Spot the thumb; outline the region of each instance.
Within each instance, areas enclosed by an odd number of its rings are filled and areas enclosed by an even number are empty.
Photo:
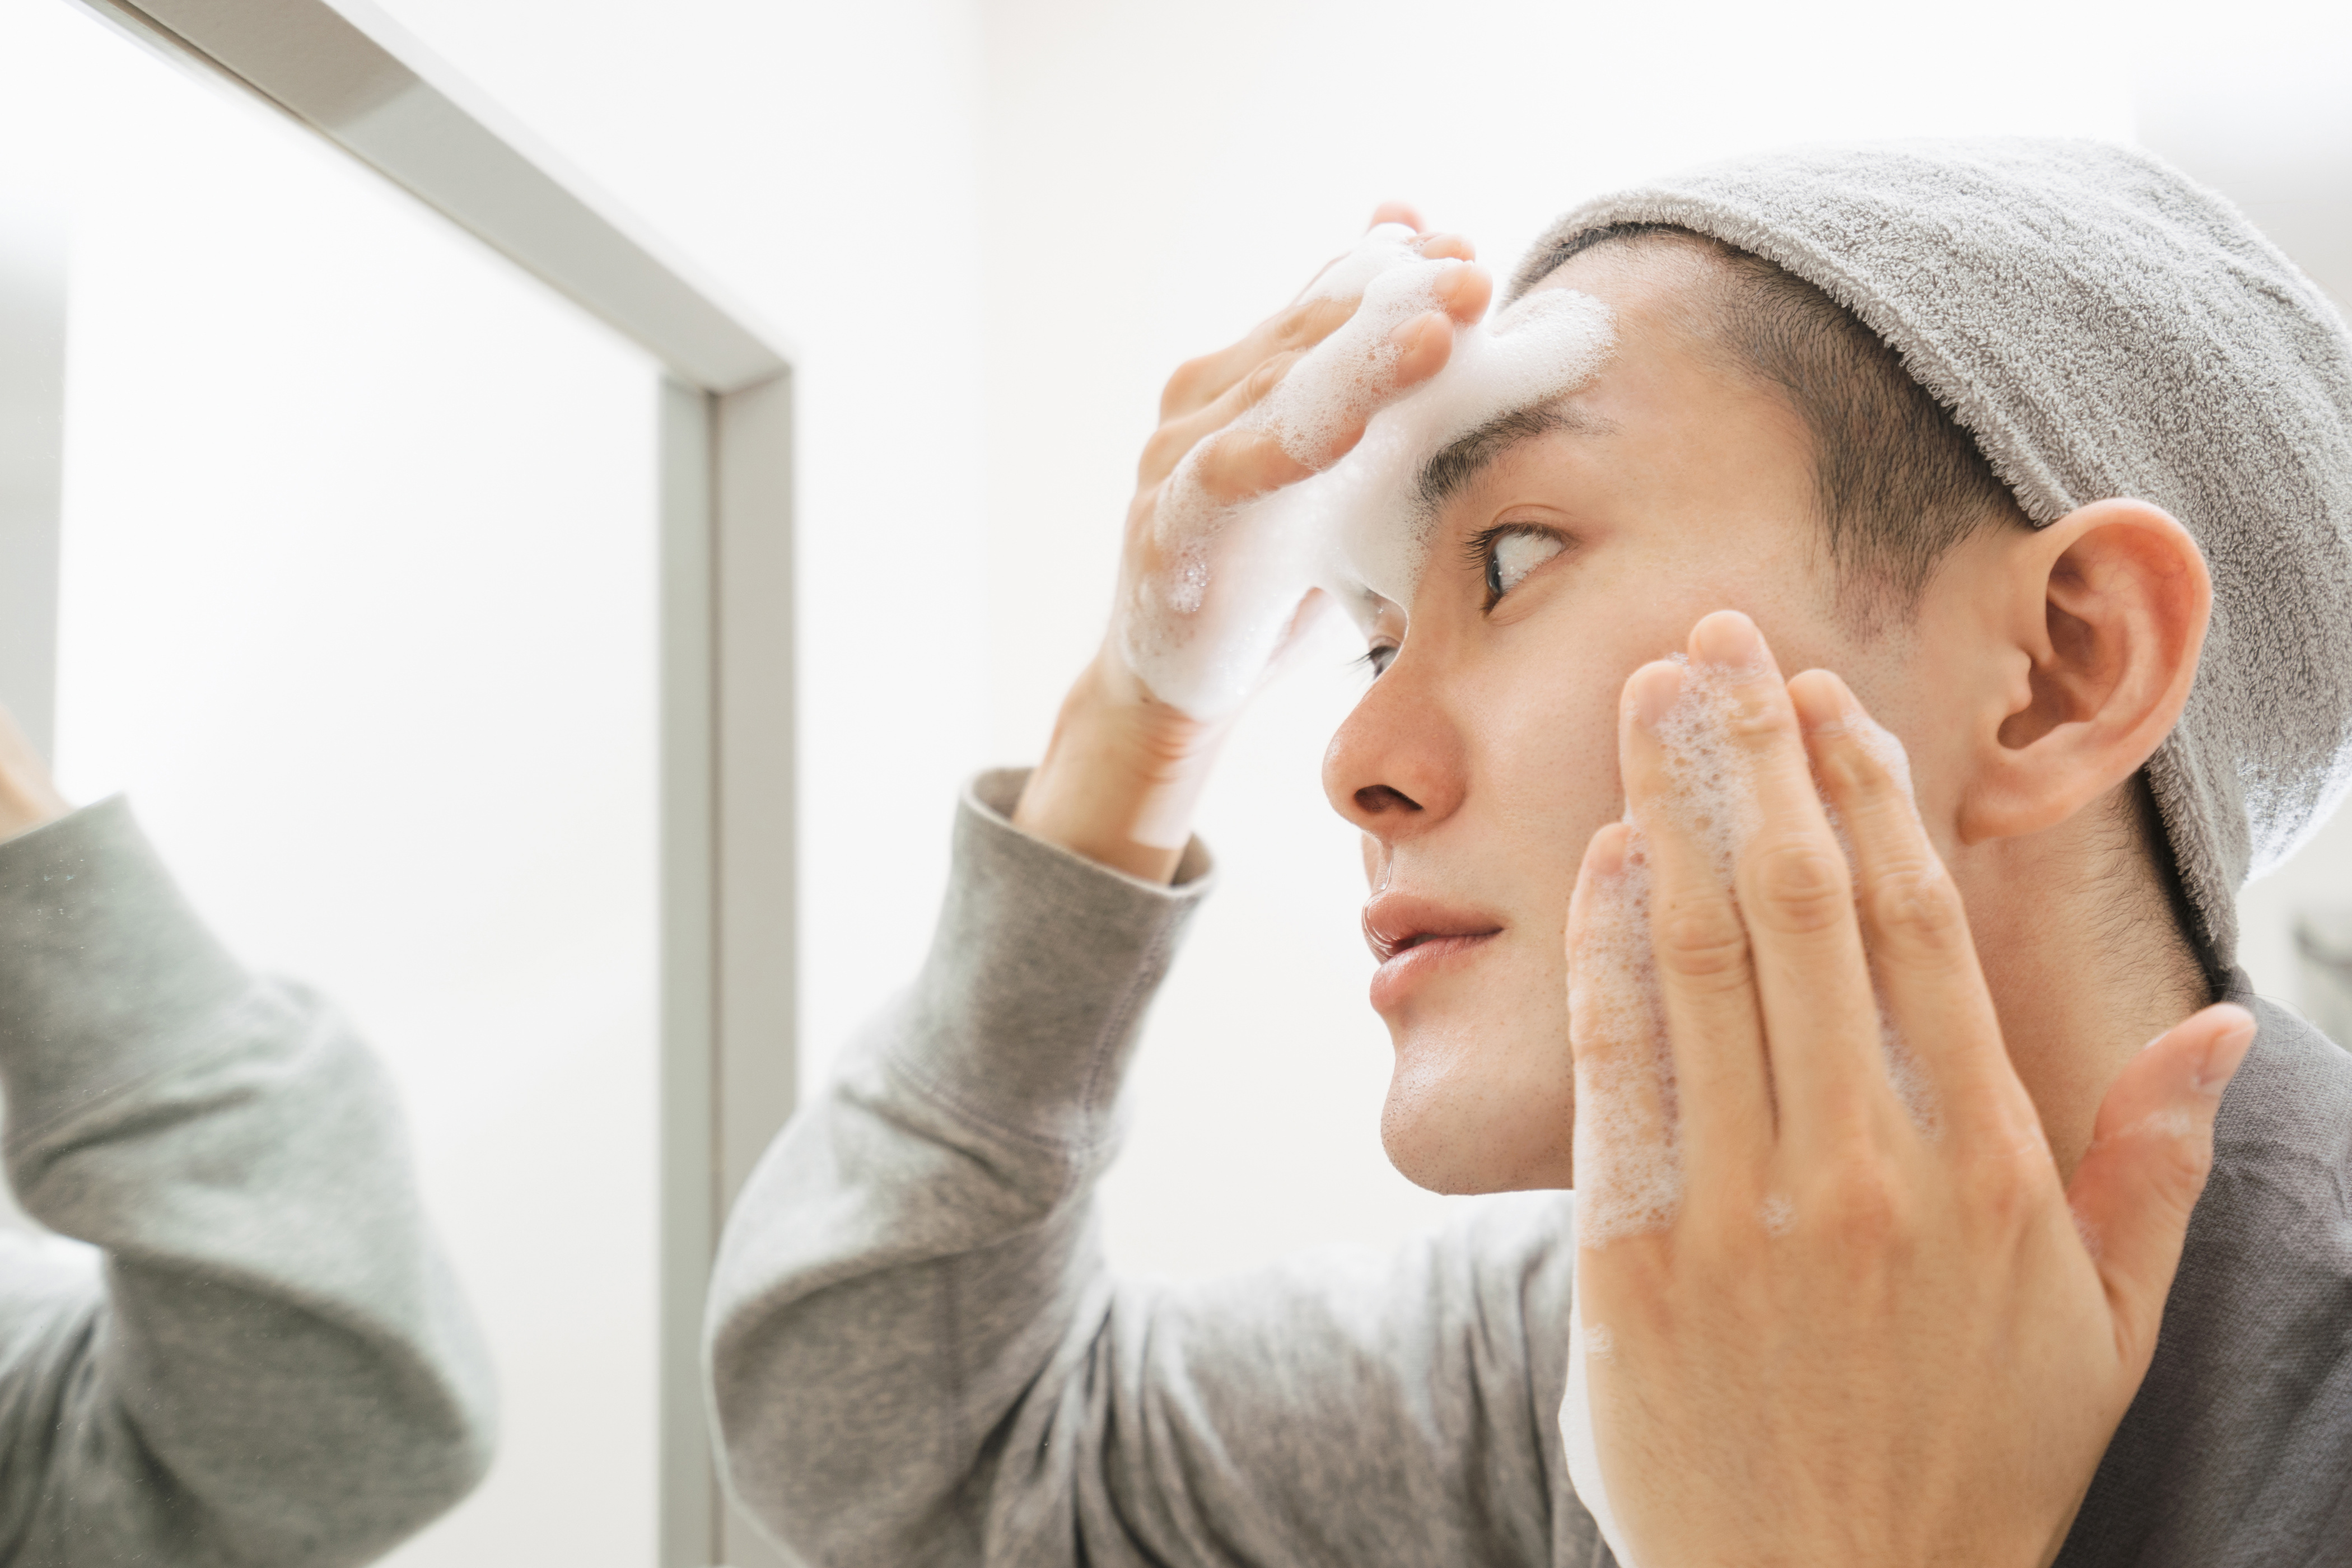
[[[2070,1185],[2069,1199],[2105,1286],[2115,1320],[2118,1346],[2128,1362],[2143,1367],[2153,1352],[2165,1300],[2177,1268],[2189,1215],[2202,1190],[2211,1163],[2213,1126],[2222,1093],[2253,1040],[2257,1025],[2246,1009],[2225,1004],[2205,1008],[2146,1047],[2112,1086],[2096,1114],[2093,1141]]]

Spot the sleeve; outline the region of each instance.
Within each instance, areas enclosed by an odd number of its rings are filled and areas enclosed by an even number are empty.
[[[119,799],[95,805],[0,847],[0,1087],[5,1088],[5,1166],[18,1202],[57,1237],[0,1236],[0,1561],[24,1568],[169,1563],[178,1568],[315,1568],[371,1561],[458,1500],[485,1471],[490,1442],[488,1363],[420,1209],[389,1084],[348,1026],[313,994],[243,971],[194,920]]]
[[[1525,1194],[1472,1204],[1466,1220],[1392,1257],[1335,1250],[1202,1287],[1162,1287],[1109,1277],[1093,1235],[1090,1194],[1116,1144],[1115,1100],[1143,1011],[1206,884],[1197,845],[1171,890],[1131,880],[1018,834],[1003,819],[1021,776],[995,774],[963,803],[946,908],[921,976],[858,1041],[835,1081],[781,1133],[746,1185],[727,1226],[713,1289],[709,1353],[728,1478],[740,1501],[793,1553],[831,1565],[1323,1564],[1600,1564],[1602,1548],[1567,1483],[1558,1429],[1572,1249],[1566,1194]]]

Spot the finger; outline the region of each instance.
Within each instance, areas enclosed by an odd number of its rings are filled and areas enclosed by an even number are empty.
[[[1339,460],[1360,440],[1368,422],[1382,405],[1437,373],[1451,357],[1453,332],[1445,314],[1431,311],[1406,321],[1391,335],[1397,351],[1385,390],[1376,389],[1373,400],[1353,410],[1305,456],[1276,430],[1242,423],[1229,423],[1197,444],[1193,477],[1202,490],[1215,503],[1228,506],[1298,480]],[[1276,383],[1286,367],[1274,373]]]
[[[1573,1165],[1580,1246],[1599,1246],[1618,1236],[1657,1228],[1672,1217],[1675,1137],[1660,1020],[1647,983],[1638,853],[1626,823],[1606,825],[1590,840],[1570,905],[1567,937],[1570,1032],[1576,1090]]]
[[[1311,349],[1351,318],[1359,301],[1356,296],[1337,298],[1317,294],[1312,280],[1297,299],[1229,347],[1180,364],[1164,389],[1160,415],[1163,422],[1204,407],[1269,357]],[[1479,268],[1477,279],[1442,275],[1436,285],[1442,305],[1465,323],[1479,319],[1492,292],[1492,277]],[[1475,262],[1475,248],[1466,237],[1454,234],[1422,234],[1413,238],[1412,247],[1428,259]]]
[[[1368,229],[1377,227],[1385,223],[1400,223],[1418,232],[1424,230],[1427,226],[1418,209],[1409,203],[1394,200],[1381,202],[1374,210],[1367,225]]]
[[[1475,258],[1475,248],[1466,237],[1458,234],[1416,232],[1405,244],[1425,258],[1471,260]],[[1320,287],[1332,269],[1349,259],[1351,252],[1344,252],[1328,259],[1306,284],[1293,300],[1294,305],[1321,292]]]
[[[1700,836],[1675,773],[1676,763],[1658,731],[1678,707],[1684,672],[1671,662],[1644,666],[1627,681],[1620,715],[1621,767],[1629,816],[1643,826],[1650,879],[1647,920],[1675,1085],[1676,1104],[1695,1189],[1740,1204],[1770,1148],[1773,1121],[1763,1026],[1745,926],[1718,858]]]
[[[1926,1082],[1937,1124],[1952,1129],[1958,1148],[2004,1150],[2036,1136],[2039,1117],[2007,1054],[1960,898],[1917,816],[1899,744],[1873,721],[1839,677],[1814,669],[1789,682],[1790,698],[1800,717],[1816,778],[1844,826],[1853,856],[1857,909],[1872,964],[1896,1036],[1890,1047],[1904,1053]]]
[[[2116,1321],[2119,1352],[2126,1364],[2144,1369],[2153,1352],[2165,1300],[2176,1271],[2191,1211],[2203,1189],[2212,1159],[2214,1123],[2224,1090],[2255,1038],[2255,1020],[2244,1009],[2225,1004],[2204,1009],[2153,1043],[2128,1065],[2100,1105],[2092,1142],[2069,1187],[2069,1199],[2107,1293]]]
[[[1718,712],[1697,719],[1705,732],[1720,732],[1735,783],[1729,808],[1746,812],[1747,841],[1738,848],[1733,879],[1748,937],[1781,1141],[1807,1150],[1857,1137],[1879,1138],[1904,1118],[1883,1068],[1878,1010],[1853,908],[1851,873],[1819,799],[1791,700],[1769,647],[1748,616],[1727,610],[1702,618],[1690,637],[1694,676],[1707,682]]]
[[[1432,259],[1452,259],[1473,261],[1476,256],[1475,246],[1465,236],[1447,233],[1420,236],[1413,243],[1415,248],[1425,258]]]
[[[1487,269],[1464,258],[1461,265],[1440,276],[1434,289],[1440,307],[1452,321],[1465,325],[1476,321],[1484,315],[1493,297],[1493,276]]]
[[[1257,326],[1234,344],[1181,364],[1164,387],[1160,414],[1163,423],[1205,407],[1266,361],[1279,355],[1295,355],[1323,341],[1353,316],[1358,300],[1303,297]]]
[[[1196,445],[1233,424],[1268,395],[1300,356],[1301,350],[1271,356],[1202,408],[1163,423],[1147,442],[1138,466],[1139,488],[1147,488],[1168,477]]]

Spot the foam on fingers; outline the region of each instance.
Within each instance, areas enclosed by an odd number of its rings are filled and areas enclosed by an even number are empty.
[[[1461,261],[1423,257],[1409,227],[1380,225],[1309,286],[1307,298],[1359,299],[1353,316],[1297,361],[1238,427],[1274,441],[1296,462],[1318,471],[1303,480],[1231,505],[1215,500],[1200,482],[1201,446],[1186,457],[1163,488],[1152,522],[1158,567],[1140,575],[1121,612],[1120,647],[1130,666],[1155,696],[1205,721],[1227,715],[1255,689],[1306,593],[1319,586],[1366,622],[1381,601],[1407,607],[1426,556],[1430,523],[1414,490],[1420,468],[1447,444],[1504,415],[1563,393],[1591,378],[1613,345],[1612,315],[1598,300],[1558,289],[1531,295],[1489,322],[1457,325],[1445,368],[1402,397],[1391,400],[1401,352],[1393,336],[1409,321],[1442,308],[1441,283]],[[1344,456],[1332,455],[1360,426],[1364,434]]]
[[[1623,873],[1589,895],[1580,931],[1570,1028],[1580,1041],[1602,1029],[1612,1047],[1602,1070],[1591,1071],[1580,1057],[1577,1082],[1574,1223],[1578,1246],[1594,1249],[1671,1225],[1685,1198],[1682,1136],[1672,1121],[1675,1077],[1651,922],[1650,835],[1672,828],[1699,848],[1721,887],[1737,899],[1733,870],[1759,825],[1751,760],[1732,728],[1739,713],[1738,688],[1757,678],[1756,668],[1728,669],[1673,656],[1683,676],[1673,706],[1653,728],[1665,761],[1665,786],[1626,817],[1629,843]],[[1559,1420],[1570,1482],[1623,1568],[1641,1568],[1623,1537],[1602,1472],[1591,1397],[1591,1363],[1610,1358],[1608,1325],[1585,1321],[1580,1270],[1569,1336],[1567,1384]],[[1917,1126],[1933,1136],[1938,1118],[1931,1084],[1880,996],[1882,1051],[1890,1084]],[[1912,799],[1908,757],[1896,739],[1850,701],[1839,722]],[[1760,1200],[1753,1222],[1769,1238],[1789,1237],[1804,1219],[1792,1195],[1776,1191]],[[1853,865],[1853,847],[1833,807],[1828,817]],[[1659,1101],[1670,1108],[1665,1127],[1656,1127],[1649,1108]]]
[[[1654,881],[1647,846],[1655,833],[1671,830],[1699,850],[1719,887],[1737,902],[1736,864],[1760,826],[1751,754],[1737,732],[1741,689],[1757,679],[1760,667],[1726,668],[1676,655],[1681,677],[1672,707],[1651,727],[1664,760],[1664,785],[1625,816],[1630,842],[1623,873],[1605,886],[1586,921],[1571,1005],[1572,1030],[1605,1028],[1612,1047],[1605,1073],[1580,1073],[1575,1157],[1580,1243],[1588,1247],[1671,1224],[1679,1206],[1682,1181],[1679,1131],[1671,1127],[1644,1144],[1627,1136],[1644,1121],[1643,1107],[1654,1098],[1674,1104],[1674,1071],[1651,920]],[[1880,996],[1881,1051],[1887,1080],[1916,1127],[1932,1135],[1939,1122],[1932,1083]],[[1843,721],[1857,744],[1882,764],[1907,801],[1913,797],[1908,760],[1898,740],[1851,703]],[[1823,809],[1858,877],[1853,839],[1826,796]]]

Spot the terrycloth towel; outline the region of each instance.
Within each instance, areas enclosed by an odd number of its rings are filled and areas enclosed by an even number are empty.
[[[1824,290],[1897,350],[1908,372],[1954,412],[2037,527],[2102,498],[2134,497],[2164,507],[2199,540],[2214,578],[2215,604],[2203,660],[2181,721],[2148,764],[2153,792],[2214,973],[2234,963],[2237,890],[2294,852],[2352,786],[2352,336],[2328,300],[2224,199],[2145,153],[2088,142],[2005,138],[1834,146],[1743,159],[1581,205],[1531,248],[1509,289],[1514,298],[1549,272],[1582,235],[1617,223],[1677,224],[1768,258]]]

